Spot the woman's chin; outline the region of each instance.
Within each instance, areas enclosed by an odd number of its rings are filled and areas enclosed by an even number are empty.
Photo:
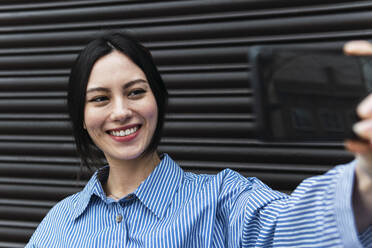
[[[105,153],[105,155],[109,162],[110,161],[119,161],[123,162],[136,160],[142,157],[142,155],[144,151],[141,149],[142,150],[126,151],[125,153],[121,152],[115,153],[117,154],[111,153],[112,154]]]

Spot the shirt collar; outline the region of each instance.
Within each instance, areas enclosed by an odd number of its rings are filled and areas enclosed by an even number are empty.
[[[149,176],[137,189],[134,193],[143,204],[154,213],[157,217],[161,219],[164,215],[171,202],[178,190],[180,185],[182,182],[184,174],[183,170],[165,153],[162,160],[159,164]]]
[[[160,219],[164,216],[165,212],[175,195],[183,179],[184,173],[182,169],[165,153],[161,161],[153,171],[141,185],[137,188],[133,194],[153,213]],[[91,197],[95,195],[105,202],[107,202],[106,196],[101,185],[99,178],[106,173],[108,173],[108,165],[95,172],[84,188],[77,197],[74,206],[73,218],[76,219],[85,211],[89,204]]]
[[[76,219],[84,212],[88,205],[92,196],[96,190],[94,189],[101,184],[98,178],[98,171],[96,171],[81,192],[77,194],[77,199],[76,197],[74,204],[73,202],[74,210],[73,214],[72,216],[74,220]],[[102,168],[103,169],[106,167]]]

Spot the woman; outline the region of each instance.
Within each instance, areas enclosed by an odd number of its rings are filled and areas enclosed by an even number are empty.
[[[121,33],[111,33],[89,43],[76,60],[70,76],[68,104],[78,151],[84,165],[99,163],[97,146],[108,162],[108,166],[104,167],[96,172],[82,191],[65,199],[52,208],[36,230],[26,247],[318,247],[371,247],[372,233],[371,223],[372,209],[372,169],[370,155],[372,150],[369,146],[353,142],[348,143],[348,148],[361,154],[356,161],[349,165],[336,167],[325,175],[305,180],[291,196],[274,191],[255,178],[245,178],[233,171],[227,169],[216,175],[197,175],[185,172],[166,154],[158,155],[156,149],[161,135],[167,96],[166,89],[147,49],[131,38]],[[372,98],[359,109],[368,122],[372,115]],[[365,131],[366,122],[362,122],[358,128],[359,133],[364,137],[372,132]],[[353,195],[353,178],[356,167],[356,182]],[[354,194],[354,206],[350,201]]]

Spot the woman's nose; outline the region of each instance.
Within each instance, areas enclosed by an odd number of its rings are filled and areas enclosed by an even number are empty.
[[[110,116],[111,120],[114,121],[123,122],[130,118],[132,116],[132,112],[128,105],[123,101],[119,100],[114,102],[113,107]]]

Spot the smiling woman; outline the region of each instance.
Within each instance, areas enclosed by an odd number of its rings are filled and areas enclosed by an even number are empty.
[[[88,44],[86,48],[79,55],[71,72],[68,95],[68,105],[78,152],[81,156],[83,165],[89,167],[93,164],[101,164],[101,158],[97,153],[96,145],[90,133],[86,118],[101,117],[110,115],[110,118],[123,118],[119,115],[132,113],[132,106],[136,108],[145,102],[156,108],[152,113],[156,115],[153,133],[148,135],[151,140],[146,145],[146,153],[150,153],[155,151],[160,140],[168,96],[167,91],[148,50],[130,36],[120,33],[110,33]],[[117,129],[124,132],[123,127],[128,129],[127,125],[133,125],[135,120],[124,120],[124,124],[117,121],[104,128]],[[149,133],[150,126],[146,126],[145,131]],[[140,128],[139,122],[133,128]]]
[[[133,63],[129,57],[118,51],[114,51],[100,58],[93,66],[88,82],[84,115],[84,127],[95,145],[103,152],[106,159],[110,166],[110,172],[105,192],[110,195],[114,195],[121,198],[130,193],[138,187],[137,178],[145,179],[160,161],[159,157],[155,151],[146,151],[154,135],[157,123],[158,115],[158,110],[155,97],[150,87],[145,74],[137,65]],[[134,185],[126,187],[119,187],[121,180]],[[118,182],[119,184],[115,186],[110,182]]]
[[[108,164],[95,173],[82,191],[66,198],[53,207],[41,223],[26,247],[317,247],[372,247],[372,211],[370,202],[372,198],[372,178],[368,172],[371,166],[359,159],[349,165],[339,166],[324,175],[305,180],[290,196],[274,191],[255,178],[245,178],[228,168],[216,175],[199,175],[185,172],[166,154],[157,154],[157,148],[161,135],[167,101],[167,91],[147,49],[132,38],[122,33],[110,33],[89,43],[77,58],[70,77],[68,97],[68,105],[77,147],[83,165],[90,167],[102,162],[96,151],[102,152]],[[366,103],[372,113],[372,100]],[[368,114],[364,119],[372,119],[372,114]],[[372,152],[372,147],[365,147],[366,151]]]

